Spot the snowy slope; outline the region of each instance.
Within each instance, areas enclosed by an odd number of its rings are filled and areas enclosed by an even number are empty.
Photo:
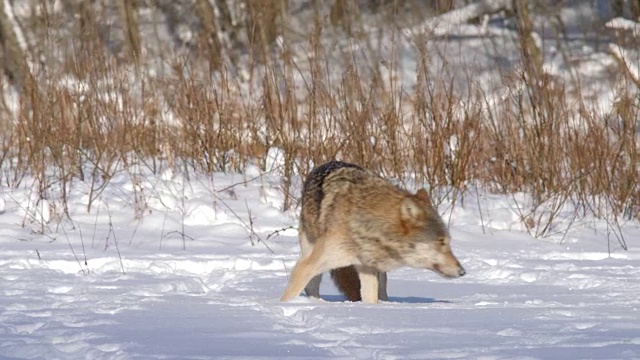
[[[535,239],[521,230],[509,199],[487,194],[449,212],[454,250],[469,274],[461,279],[447,280],[425,270],[404,269],[389,273],[390,301],[375,305],[347,303],[328,280],[322,284],[323,301],[302,296],[287,304],[278,301],[298,254],[296,230],[296,211],[281,213],[280,177],[268,174],[245,183],[259,172],[249,168],[245,175],[193,176],[188,180],[169,172],[155,176],[144,173],[134,187],[129,176],[119,175],[106,187],[98,204],[87,214],[87,184],[75,183],[69,204],[73,224],[59,215],[55,198],[34,207],[29,187],[0,189],[0,335],[0,358],[39,359],[201,359],[229,357],[258,358],[354,358],[451,359],[640,359],[640,252],[637,241],[640,231],[636,222],[622,227],[631,250],[623,251],[613,241],[607,254],[607,226],[597,221],[585,221],[561,238]],[[42,216],[33,216],[35,207],[47,214],[46,235],[40,234]]]

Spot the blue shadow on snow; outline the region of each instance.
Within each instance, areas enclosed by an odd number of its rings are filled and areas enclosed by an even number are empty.
[[[388,303],[405,303],[418,304],[441,303],[453,303],[452,301],[446,300],[440,300],[432,298],[418,297],[398,297],[390,296]],[[321,299],[328,302],[347,302],[345,295],[321,295]]]

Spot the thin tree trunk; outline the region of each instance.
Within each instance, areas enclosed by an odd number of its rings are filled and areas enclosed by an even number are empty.
[[[345,32],[349,34],[353,34],[353,28],[354,22],[358,16],[358,5],[356,0],[335,0],[332,5],[330,11],[330,20],[333,26],[341,26]]]
[[[215,14],[214,9],[209,0],[196,0],[196,15],[198,16],[202,29],[200,35],[200,40],[201,48],[205,53],[208,59],[210,70],[219,70],[222,66],[222,47],[219,38],[219,28]]]
[[[520,49],[522,53],[522,58],[525,69],[528,74],[535,79],[542,76],[542,72],[543,60],[541,52],[536,43],[533,34],[533,28],[531,20],[529,16],[528,1],[526,0],[513,0],[513,7],[518,24],[518,31],[521,44],[520,45]]]
[[[131,57],[135,63],[138,63],[140,59],[141,49],[141,42],[138,21],[136,0],[120,0],[119,4],[120,6],[120,10],[123,22],[123,30],[125,34],[125,40]]]
[[[20,40],[13,26],[18,26],[12,21],[13,15],[10,3],[0,0],[0,44],[1,48],[0,63],[6,76],[8,77],[11,83],[22,91],[28,91],[31,84],[31,76],[26,58],[25,50],[21,45]]]
[[[454,1],[452,0],[436,0],[436,5],[435,3],[436,11],[441,14],[448,12],[454,9]]]
[[[267,62],[265,57],[268,53],[268,47],[276,38],[281,32],[281,26],[282,14],[285,10],[287,5],[285,0],[246,0],[246,4],[249,11],[249,18],[247,26],[247,31],[249,39],[250,45],[255,53],[260,56],[260,61]]]
[[[623,17],[624,11],[624,1],[622,0],[614,0],[610,2],[610,8],[611,14],[613,18],[618,17]]]
[[[640,21],[640,0],[630,0],[631,4],[630,3],[631,9],[631,14],[634,21]]]

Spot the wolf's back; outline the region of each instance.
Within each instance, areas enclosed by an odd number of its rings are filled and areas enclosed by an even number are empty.
[[[324,180],[332,173],[343,168],[353,168],[363,170],[362,168],[354,164],[334,160],[314,168],[309,174],[306,179],[303,187],[302,206],[304,211],[305,206],[312,206],[319,208],[325,195],[323,188]]]
[[[347,168],[351,168],[364,171],[362,168],[356,165],[334,160],[314,168],[307,177],[304,184],[301,204],[302,208],[300,222],[301,226],[300,230],[304,232],[311,244],[315,243],[315,238],[320,235],[320,231],[325,225],[320,223],[322,202],[325,200],[326,195],[324,187],[325,181],[328,176],[341,169]]]

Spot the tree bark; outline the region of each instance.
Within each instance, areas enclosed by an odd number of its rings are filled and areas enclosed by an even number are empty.
[[[138,63],[140,59],[141,49],[141,42],[138,21],[136,0],[120,0],[119,5],[122,18],[124,35],[125,35],[125,40],[131,57],[135,63]]]
[[[14,28],[15,24],[11,21],[12,13],[9,3],[0,0],[0,43],[1,49],[0,60],[4,73],[12,84],[22,91],[28,91],[31,84],[31,76],[26,58],[25,50],[21,47],[20,42]]]
[[[630,0],[631,4],[630,3],[631,10],[631,14],[634,21],[640,21],[640,0]]]
[[[196,0],[196,15],[198,16],[202,29],[200,34],[200,40],[201,48],[206,54],[209,65],[210,71],[221,69],[223,61],[222,60],[222,46],[219,39],[219,26],[215,14],[214,9],[209,0]]]
[[[448,12],[454,9],[454,1],[452,0],[436,0],[436,11],[441,14],[444,13]]]
[[[527,0],[513,0],[513,7],[518,25],[518,32],[520,40],[520,49],[522,56],[523,64],[527,73],[534,78],[538,78],[542,76],[542,72],[543,60],[541,52],[537,45],[533,36],[533,26],[529,15],[528,2]]]
[[[281,15],[286,9],[286,0],[246,0],[247,7],[249,11],[249,17],[247,27],[247,31],[250,45],[252,49],[259,57],[262,62],[266,61],[267,48],[276,38],[282,32],[281,23],[282,19]]]

